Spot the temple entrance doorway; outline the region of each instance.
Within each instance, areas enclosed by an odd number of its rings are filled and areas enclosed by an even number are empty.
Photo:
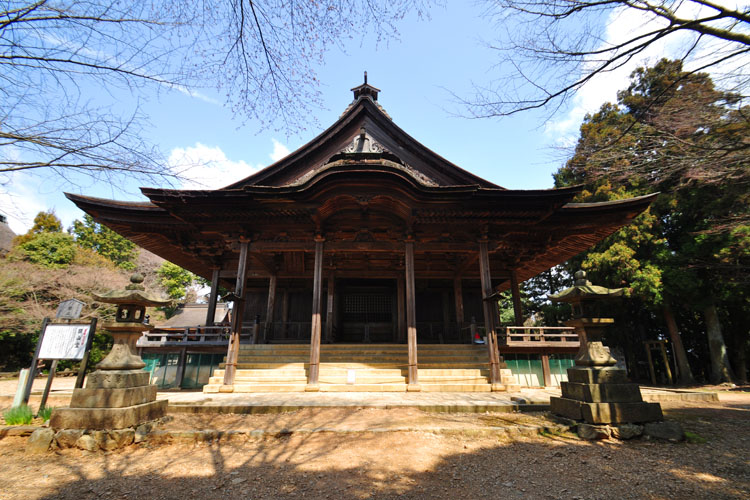
[[[338,305],[337,325],[335,338],[336,342],[345,343],[381,343],[394,342],[396,338],[397,312],[396,289],[396,280],[358,279],[342,279],[337,282],[336,286],[339,291],[337,299]]]

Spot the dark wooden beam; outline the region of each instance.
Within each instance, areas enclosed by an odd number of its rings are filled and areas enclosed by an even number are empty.
[[[488,349],[490,368],[490,380],[493,387],[499,386],[500,382],[499,359],[499,354],[496,347],[496,323],[497,309],[496,300],[491,297],[495,294],[491,282],[491,274],[489,266],[489,257],[487,241],[482,239],[479,244],[480,249],[479,254],[480,274],[481,284],[483,295],[483,306],[485,322],[486,342]]]
[[[313,289],[311,337],[311,349],[308,380],[306,391],[319,391],[319,373],[320,353],[321,331],[321,305],[322,283],[323,249],[324,239],[321,237],[316,237],[315,242],[315,259],[314,268]]]
[[[219,293],[219,281],[220,269],[217,268],[212,271],[211,289],[209,297],[207,313],[206,320],[206,326],[214,326],[215,315]]]
[[[267,303],[266,320],[263,335],[263,343],[267,343],[270,336],[274,320],[275,303],[277,283],[277,276],[273,273],[269,279],[268,296]],[[254,341],[255,344],[260,342]]]
[[[335,320],[334,308],[335,292],[335,275],[333,271],[328,273],[327,280],[327,296],[325,340],[328,343],[333,342],[333,328]]]
[[[408,370],[407,391],[420,391],[418,377],[417,342],[416,315],[415,284],[414,263],[414,242],[408,239],[405,244],[405,279],[406,301],[407,338],[408,344]]]
[[[240,253],[235,290],[236,299],[233,304],[232,323],[231,334],[227,352],[223,385],[220,389],[220,392],[232,392],[236,370],[236,366],[239,353],[240,337],[242,329],[245,302],[244,291],[246,283],[246,276],[248,253],[249,242],[243,241],[240,245]]]
[[[402,250],[402,243],[395,241],[357,241],[340,240],[326,242],[326,253],[351,252],[392,253],[399,254]],[[291,241],[282,242],[261,240],[253,243],[253,253],[264,253],[298,251],[309,252],[314,252],[314,241]],[[440,253],[476,253],[476,247],[470,243],[454,242],[427,241],[418,243],[417,253],[435,252]]]
[[[456,321],[459,325],[464,322],[464,307],[463,303],[462,280],[459,276],[453,279],[454,297],[456,313]]]
[[[250,253],[254,260],[267,272],[272,276],[276,273],[277,269],[273,261],[273,257],[269,255],[254,251]],[[252,246],[255,247],[255,245]]]

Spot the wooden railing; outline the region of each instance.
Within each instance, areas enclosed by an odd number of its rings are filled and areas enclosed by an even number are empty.
[[[227,345],[231,330],[230,326],[215,326],[186,327],[180,330],[172,329],[154,330],[145,333],[137,340],[137,347],[150,347],[185,343],[207,345]],[[253,324],[243,326],[241,334],[241,341],[245,341],[252,340],[253,332]]]
[[[154,347],[186,343],[198,345],[227,345],[231,331],[230,325],[221,325],[217,326],[209,326],[187,327],[180,329],[157,329],[143,334],[137,341],[137,347]],[[292,342],[296,341],[309,342],[311,322],[287,322],[284,326],[279,322],[272,325],[277,334],[273,338],[278,342]],[[254,324],[251,320],[242,326],[241,343],[252,342],[254,329]],[[259,335],[261,339],[265,328],[265,321],[258,324]]]
[[[520,347],[580,347],[580,342],[578,336],[572,327],[528,327],[508,326],[506,329],[506,345]]]

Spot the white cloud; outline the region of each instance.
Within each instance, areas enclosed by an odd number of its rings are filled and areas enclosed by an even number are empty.
[[[283,158],[290,154],[289,149],[284,145],[274,138],[272,138],[273,146],[273,152],[269,155],[272,161],[274,162],[278,161]]]
[[[193,98],[196,98],[205,102],[216,105],[222,104],[216,99],[206,95],[202,93],[191,89],[182,85],[174,84],[164,84],[169,87],[183,94]]]
[[[260,167],[251,165],[243,160],[235,161],[229,159],[219,146],[211,147],[197,142],[195,146],[184,148],[176,148],[171,151],[168,162],[172,171],[184,177],[181,185],[182,189],[217,189],[242,179],[256,172]]]
[[[168,161],[172,171],[181,175],[184,179],[181,185],[182,189],[217,189],[231,184],[251,175],[267,165],[263,164],[252,165],[243,160],[236,161],[229,159],[219,146],[208,146],[197,142],[193,147],[176,148],[171,151]],[[268,158],[275,162],[287,156],[290,152],[288,148],[276,139],[272,139],[273,148]]]
[[[32,227],[34,217],[41,211],[47,210],[47,206],[43,204],[38,192],[40,184],[39,180],[27,172],[20,171],[16,172],[6,172],[0,175],[0,212],[7,217],[10,228],[17,234],[24,234]],[[20,150],[12,146],[4,146],[2,152],[4,159],[11,161],[18,161],[22,158]]]
[[[616,102],[617,91],[624,89],[628,86],[631,73],[639,66],[653,64],[662,58],[682,58],[687,50],[695,41],[698,35],[683,30],[653,43],[626,64],[612,71],[598,75],[586,84],[574,97],[570,111],[561,119],[547,123],[545,132],[559,138],[557,142],[569,142],[571,137],[577,138],[579,128],[585,114],[596,112],[604,102]],[[616,9],[610,14],[601,47],[609,47],[667,24],[665,20],[636,9],[624,7]],[[717,52],[727,49],[727,42],[720,41],[704,36],[684,65],[687,70],[698,68],[705,64],[706,58],[715,57]],[[742,57],[725,64],[707,69],[715,80],[730,79],[739,66],[750,63],[747,56]],[[684,2],[676,12],[683,18],[696,18],[711,10],[691,2]]]
[[[34,217],[41,211],[49,209],[42,201],[37,190],[38,184],[31,176],[15,175],[4,177],[0,186],[0,212],[8,217],[8,224],[15,234],[24,234],[32,227]]]

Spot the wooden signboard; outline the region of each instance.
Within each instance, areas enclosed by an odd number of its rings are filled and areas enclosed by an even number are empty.
[[[32,359],[28,378],[22,399],[24,404],[28,403],[39,360],[53,360],[40,406],[40,408],[45,405],[55,373],[58,360],[81,360],[78,376],[75,385],[76,389],[82,387],[92,342],[97,322],[96,318],[92,319],[90,323],[51,323],[46,317],[43,322],[40,335],[35,352]]]

